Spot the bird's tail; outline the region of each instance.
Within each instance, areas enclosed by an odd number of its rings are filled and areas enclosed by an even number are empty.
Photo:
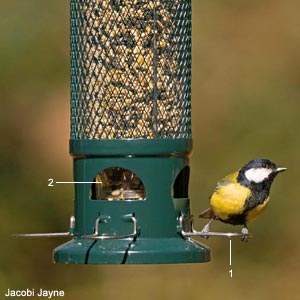
[[[199,214],[199,217],[202,218],[207,219],[211,219],[215,218],[215,216],[211,208],[209,208],[205,210]]]

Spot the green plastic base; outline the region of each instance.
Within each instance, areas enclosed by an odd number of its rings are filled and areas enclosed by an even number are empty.
[[[89,240],[76,238],[60,246],[54,250],[54,262],[58,263],[73,264],[165,264],[188,263],[198,263],[210,261],[210,249],[196,242],[189,239],[184,239],[178,236],[173,238],[137,238],[135,242],[131,239],[115,240]]]
[[[71,140],[71,152],[74,157],[74,182],[84,182],[84,184],[75,184],[75,216],[74,239],[54,250],[54,259],[55,263],[90,264],[160,264],[183,263],[196,263],[210,261],[210,249],[180,235],[181,230],[179,218],[183,216],[188,221],[190,217],[190,201],[188,197],[189,163],[189,154],[192,147],[192,139],[168,139],[166,140],[107,140],[103,141]],[[99,172],[114,167],[130,170],[142,181],[145,191],[145,200],[138,200],[126,199],[122,200],[92,199],[92,183]],[[95,232],[98,238],[110,236],[116,239],[104,240],[83,239],[82,236],[92,236]],[[128,216],[132,216],[137,222],[128,221]],[[124,236],[132,236],[129,238],[119,238]],[[101,218],[100,224],[95,222]]]

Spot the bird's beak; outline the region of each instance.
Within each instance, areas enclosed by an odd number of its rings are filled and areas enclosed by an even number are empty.
[[[276,169],[276,173],[282,172],[287,170],[287,168],[283,167],[279,167]]]

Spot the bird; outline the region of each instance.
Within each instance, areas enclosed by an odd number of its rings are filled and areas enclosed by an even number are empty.
[[[280,173],[288,169],[284,167],[279,167],[273,162],[268,159],[259,158],[250,161],[238,170],[226,176],[218,182],[210,198],[210,207],[199,214],[199,218],[209,219],[209,221],[203,228],[201,232],[206,233],[210,233],[210,224],[215,220],[234,225],[242,225],[243,227],[241,231],[242,241],[247,241],[248,237],[248,224],[258,218],[266,208],[269,202],[270,189],[274,179]],[[207,238],[209,236],[203,236]]]

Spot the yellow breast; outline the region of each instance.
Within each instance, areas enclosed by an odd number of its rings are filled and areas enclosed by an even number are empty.
[[[246,219],[247,223],[251,222],[259,217],[263,212],[267,206],[269,201],[269,198],[267,198],[263,203],[257,206],[253,209],[249,211],[246,217]]]
[[[228,219],[229,215],[235,214],[239,214],[243,212],[244,206],[246,200],[250,195],[251,191],[247,188],[238,183],[236,179],[238,174],[236,172],[227,176],[219,182],[215,191],[210,199],[210,204],[215,215],[216,216],[224,220]]]

